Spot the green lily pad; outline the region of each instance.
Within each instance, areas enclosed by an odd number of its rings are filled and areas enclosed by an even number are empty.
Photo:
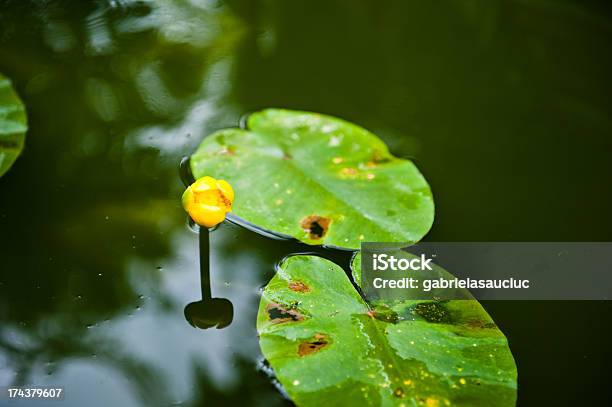
[[[391,307],[370,307],[359,295],[342,269],[333,263],[319,257],[299,255],[285,259],[263,293],[258,314],[257,326],[262,351],[290,397],[298,406],[341,405],[379,406],[384,405],[426,406],[515,406],[517,370],[505,337],[476,300],[434,301],[404,301]]]
[[[280,234],[291,236],[309,244],[318,244],[357,249],[362,241],[417,242],[428,232],[433,222],[434,206],[431,191],[423,176],[411,161],[394,157],[380,139],[363,128],[340,119],[319,114],[277,109],[267,109],[249,116],[246,129],[235,128],[222,130],[206,137],[191,159],[191,168],[196,179],[206,175],[229,181],[236,193],[233,209],[235,215],[261,228]]]
[[[12,88],[11,81],[0,74],[0,176],[2,176],[13,164],[23,149],[25,134],[27,130],[27,122],[25,109],[21,101]]]

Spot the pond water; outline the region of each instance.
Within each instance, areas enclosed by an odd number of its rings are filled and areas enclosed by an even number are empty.
[[[394,154],[413,159],[431,184],[436,201],[436,219],[428,241],[602,241],[611,240],[612,175],[612,9],[604,1],[446,1],[442,2],[262,1],[6,1],[0,3],[0,71],[12,79],[28,110],[29,126],[24,153],[0,183],[0,386],[19,384],[65,386],[65,405],[290,405],[269,378],[259,350],[255,322],[260,289],[274,274],[274,264],[294,248],[226,223],[211,234],[212,296],[230,299],[234,312],[232,324],[224,329],[196,330],[182,314],[186,304],[199,300],[198,235],[189,228],[179,200],[183,188],[178,169],[181,157],[192,153],[204,136],[215,130],[236,125],[243,114],[265,107],[283,107],[328,113],[361,124],[385,140]],[[610,318],[610,302],[496,302],[483,304],[507,336],[519,369],[519,404],[579,405],[608,398]]]

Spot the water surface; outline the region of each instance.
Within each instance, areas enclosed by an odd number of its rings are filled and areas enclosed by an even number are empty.
[[[332,114],[363,125],[386,141],[395,155],[413,158],[432,186],[436,201],[436,219],[429,241],[595,241],[611,239],[612,109],[612,14],[608,3],[596,1],[446,1],[442,2],[266,1],[6,1],[0,2],[0,71],[12,79],[27,108],[30,126],[23,155],[0,181],[0,385],[28,384],[65,386],[67,405],[289,405],[263,372],[254,323],[260,290],[288,248],[228,224],[212,233],[212,295],[233,301],[234,322],[226,329],[196,330],[183,318],[183,306],[199,299],[198,236],[188,228],[179,200],[183,187],[177,170],[181,157],[193,151],[205,135],[217,129],[236,125],[243,114],[265,107],[284,107]],[[612,308],[608,303],[490,302],[484,305],[507,335],[519,369],[519,400],[524,404],[577,405],[604,400],[609,374],[609,316]]]

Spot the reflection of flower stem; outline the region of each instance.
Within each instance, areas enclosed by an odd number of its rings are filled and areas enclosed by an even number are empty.
[[[202,299],[204,300],[212,298],[211,296],[210,275],[210,253],[209,232],[208,228],[200,226],[199,231],[199,240],[200,262],[200,273],[201,287]]]

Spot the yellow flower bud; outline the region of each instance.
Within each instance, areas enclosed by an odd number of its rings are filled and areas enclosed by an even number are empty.
[[[208,228],[212,228],[222,222],[225,218],[227,213],[230,212],[234,197],[234,192],[230,184],[223,180],[217,180],[209,176],[206,176],[199,179],[186,189],[182,196],[182,203],[184,208],[195,222],[200,225]]]

